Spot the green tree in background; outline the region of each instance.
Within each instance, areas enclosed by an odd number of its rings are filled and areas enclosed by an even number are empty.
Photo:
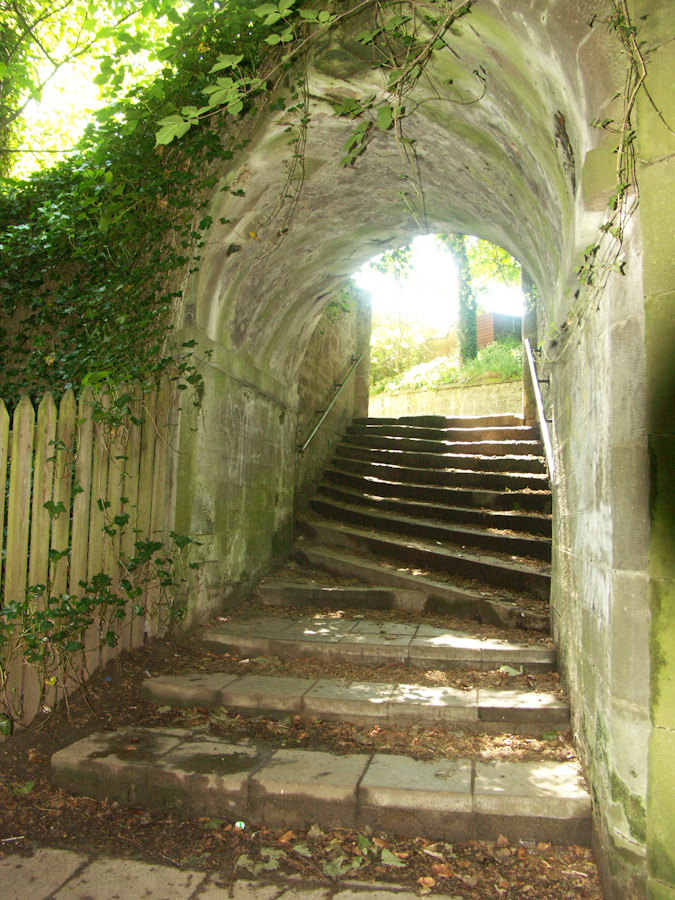
[[[467,236],[459,234],[449,234],[442,237],[451,251],[457,264],[459,284],[458,289],[458,335],[460,358],[463,365],[476,358],[478,352],[477,333],[477,304],[476,293],[473,287],[471,268],[467,251]]]
[[[32,123],[25,116],[31,101],[39,102],[46,87],[65,66],[79,65],[81,75],[83,65],[88,79],[100,87],[101,93],[110,96],[132,81],[143,80],[149,59],[157,59],[169,33],[181,19],[175,10],[179,0],[0,0],[0,174],[8,174],[16,153],[43,153],[50,164],[55,160],[48,155],[69,149],[68,124],[63,122],[52,133],[42,134],[40,119]]]

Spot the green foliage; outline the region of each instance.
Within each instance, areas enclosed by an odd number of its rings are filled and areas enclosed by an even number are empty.
[[[497,245],[484,240],[468,237],[465,244],[472,286],[477,293],[487,290],[491,282],[498,282],[510,287],[518,287],[521,282],[521,264],[505,250]]]
[[[490,344],[478,351],[477,357],[464,365],[460,365],[458,357],[454,356],[441,357],[415,366],[388,381],[382,380],[373,388],[372,394],[405,390],[430,390],[445,384],[471,384],[488,383],[492,381],[516,380],[522,377],[522,358],[521,343],[516,337],[509,335]]]
[[[391,249],[376,257],[369,262],[369,266],[373,269],[384,274],[390,274],[400,281],[408,277],[412,262],[412,247],[408,245],[401,248]]]
[[[85,642],[88,650],[117,646],[121,622],[129,623],[138,616],[150,616],[169,628],[183,618],[184,609],[174,603],[175,588],[183,582],[189,549],[198,543],[188,536],[170,532],[170,542],[167,547],[160,541],[136,540],[134,556],[123,562],[124,574],[116,590],[108,573],[100,572],[88,580],[80,582],[81,593],[53,595],[50,584],[31,585],[22,602],[11,602],[0,607],[0,690],[6,690],[8,669],[14,658],[22,659],[39,672],[40,684],[65,687],[68,680],[86,674]],[[20,716],[20,700],[5,693],[4,703],[10,713]],[[127,524],[129,516],[124,516],[116,520],[119,529]],[[92,628],[98,636],[97,643],[91,640]],[[110,528],[108,532],[112,537],[118,530]],[[6,727],[5,733],[11,733],[11,722]]]

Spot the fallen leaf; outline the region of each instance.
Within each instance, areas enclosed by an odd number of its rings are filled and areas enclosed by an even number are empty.
[[[373,837],[372,841],[377,847],[381,848],[385,848],[387,844],[387,843],[384,839],[377,837]]]
[[[397,855],[396,855],[384,847],[381,851],[381,862],[386,865],[401,867],[405,866],[405,863],[400,860]]]
[[[445,863],[437,863],[432,866],[432,871],[437,875],[442,878],[446,878],[450,877],[454,875],[454,871]]]
[[[498,846],[505,846],[509,844],[509,840],[504,835],[500,833],[496,842]]]
[[[429,888],[433,887],[436,883],[436,879],[430,876],[422,876],[417,879],[417,883],[424,887],[428,887]]]
[[[299,855],[306,858],[311,858],[312,854],[309,848],[304,844],[298,844],[293,846],[292,850]]]
[[[291,829],[282,835],[278,840],[282,843],[288,843],[296,837],[295,833]]]

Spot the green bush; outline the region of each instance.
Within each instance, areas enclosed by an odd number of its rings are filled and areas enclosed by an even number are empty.
[[[492,381],[515,380],[522,377],[522,369],[521,342],[516,336],[508,335],[479,350],[477,358],[461,367],[457,356],[443,357],[416,366],[392,379],[379,381],[373,385],[372,394],[405,390],[431,390],[443,384],[471,384],[488,383]]]

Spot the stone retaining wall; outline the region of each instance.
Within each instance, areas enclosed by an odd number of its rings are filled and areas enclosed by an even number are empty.
[[[369,399],[369,416],[374,417],[396,418],[404,416],[435,414],[449,416],[479,416],[497,414],[508,412],[520,415],[523,407],[522,382],[518,380],[476,385],[444,385],[432,390],[417,390],[378,394]]]

